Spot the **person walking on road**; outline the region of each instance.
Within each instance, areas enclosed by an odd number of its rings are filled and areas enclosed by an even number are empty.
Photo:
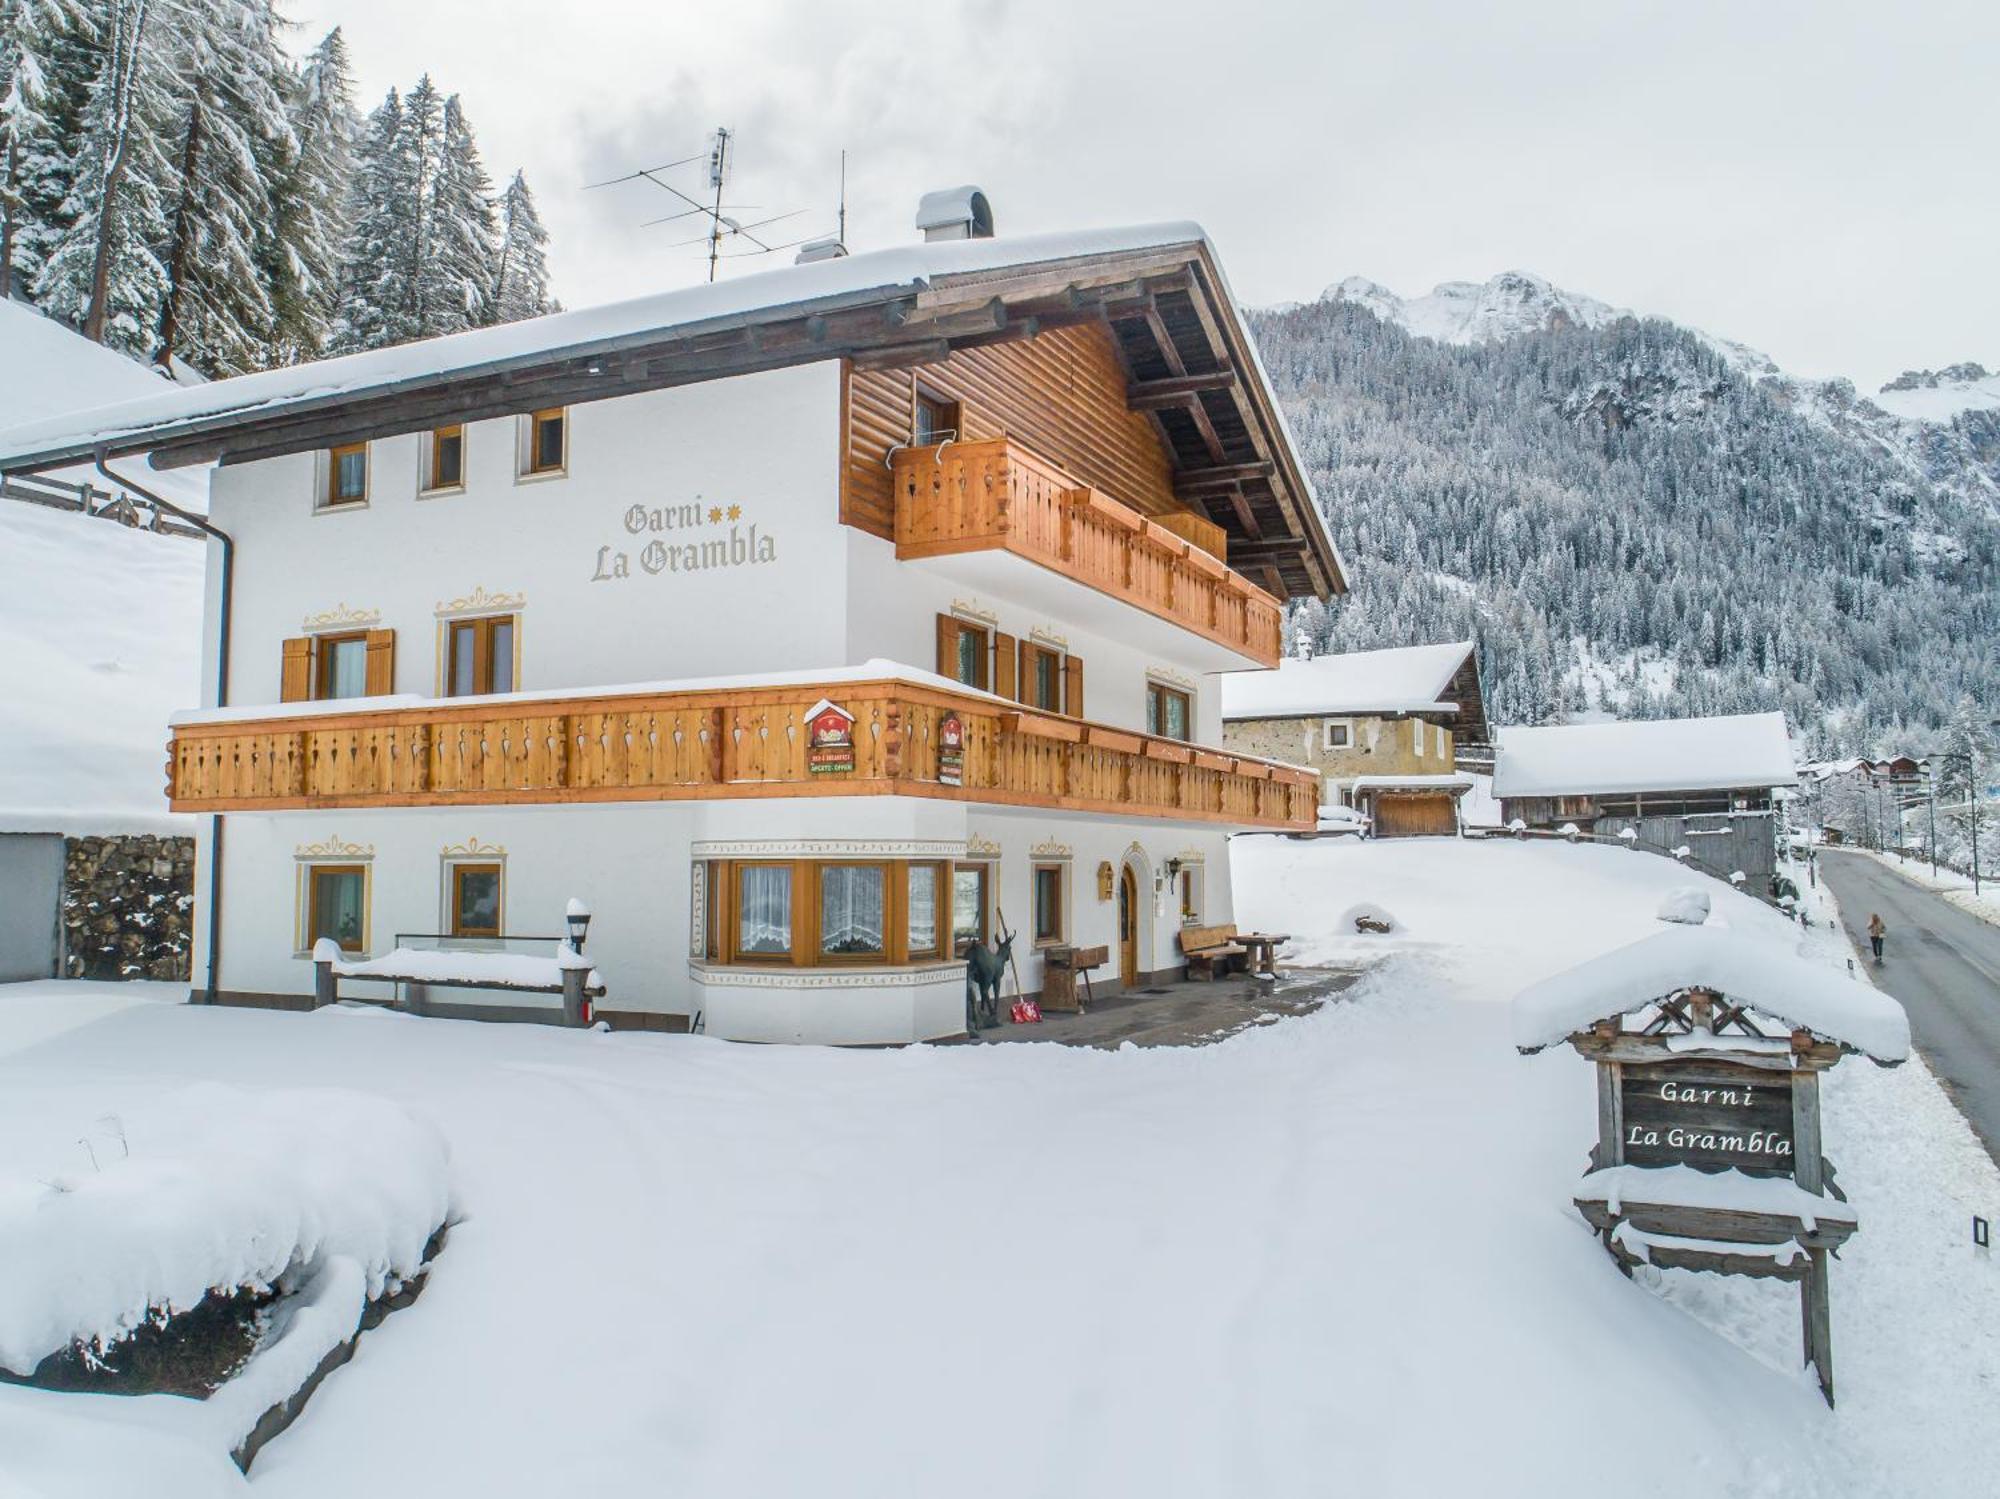
[[[1867,926],[1867,930],[1874,958],[1878,964],[1883,960],[1886,926],[1879,913],[1871,913]]]

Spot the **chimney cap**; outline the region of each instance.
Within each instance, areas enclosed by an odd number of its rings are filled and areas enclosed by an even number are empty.
[[[994,237],[994,225],[990,204],[982,190],[973,184],[927,192],[921,197],[914,222],[927,240],[935,240]]]
[[[849,252],[837,235],[829,235],[807,241],[800,247],[795,257],[795,264],[812,264],[846,256]]]

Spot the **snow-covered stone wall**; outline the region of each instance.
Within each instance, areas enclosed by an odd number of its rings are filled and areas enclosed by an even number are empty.
[[[63,974],[67,978],[181,980],[188,979],[195,850],[193,838],[142,834],[138,835],[72,837],[65,841],[65,872],[62,898]]]

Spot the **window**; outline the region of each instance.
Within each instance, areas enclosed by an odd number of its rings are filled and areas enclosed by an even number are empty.
[[[1065,940],[1066,922],[1065,899],[1065,867],[1060,864],[1036,864],[1033,872],[1034,939],[1037,946],[1059,944]]]
[[[1345,722],[1327,721],[1324,726],[1324,748],[1331,750],[1348,748],[1351,744],[1351,726]]]
[[[306,869],[307,899],[306,950],[310,950],[320,938],[332,938],[344,952],[366,951],[366,871],[364,865],[307,865]]]
[[[450,935],[461,938],[498,938],[501,934],[501,906],[502,866],[497,863],[460,863],[451,865]]]
[[[327,508],[366,503],[368,488],[368,452],[366,442],[333,447],[329,455],[327,488],[324,503]]]
[[[941,879],[941,865],[913,863],[907,868],[907,951],[911,960],[941,956],[941,928],[939,902]]]
[[[979,690],[987,690],[989,683],[989,663],[992,647],[992,636],[986,628],[945,613],[937,615],[937,673]]]
[[[792,866],[788,864],[744,864],[737,866],[736,908],[737,912],[735,952],[738,957],[749,959],[789,958],[792,945]]]
[[[460,696],[509,692],[515,689],[516,618],[513,614],[453,621],[447,626],[448,650],[445,678],[445,695]]]
[[[882,958],[887,954],[887,866],[879,864],[854,865],[826,864],[819,866],[820,955],[825,959]]]
[[[1147,733],[1185,741],[1191,738],[1191,701],[1188,693],[1157,683],[1149,683],[1147,699]]]
[[[1412,719],[1414,752],[1417,757],[1422,757],[1425,753],[1425,735],[1426,723],[1420,719]]]
[[[441,491],[462,488],[464,484],[465,432],[462,424],[436,428],[431,434],[428,472],[425,487],[426,491]]]
[[[988,938],[989,891],[991,883],[990,864],[981,863],[955,864],[952,869],[952,949],[954,956],[962,957],[971,946],[987,944]]]
[[[530,475],[558,473],[566,469],[566,408],[553,408],[533,413],[529,422],[529,438],[525,470]]]
[[[1200,918],[1199,871],[1195,866],[1183,864],[1179,877],[1180,914],[1183,925],[1198,925]]]
[[[1061,713],[1063,709],[1063,684],[1062,657],[1059,652],[1031,641],[1023,641],[1022,646],[1023,663],[1022,680],[1022,701],[1028,705],[1052,713]]]
[[[365,633],[318,636],[315,643],[314,699],[327,700],[362,697],[367,695],[367,637]]]
[[[959,403],[919,387],[916,391],[913,420],[913,446],[928,446],[950,439],[961,439],[961,409]]]

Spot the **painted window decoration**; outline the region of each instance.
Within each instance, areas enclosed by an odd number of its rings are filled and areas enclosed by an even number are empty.
[[[788,864],[743,864],[738,868],[736,952],[740,957],[751,958],[789,958],[792,946],[792,866]]]
[[[527,471],[531,474],[544,474],[560,472],[566,467],[566,411],[563,407],[534,412],[530,420],[529,445]]]
[[[430,461],[427,489],[440,491],[460,488],[464,485],[465,430],[462,424],[436,428],[431,434]]]
[[[510,692],[515,689],[516,618],[512,614],[453,621],[448,626],[448,659],[444,685],[448,697]]]
[[[1188,693],[1157,683],[1149,683],[1147,699],[1147,732],[1156,736],[1186,741],[1191,737],[1191,701]]]
[[[828,864],[820,867],[820,948],[822,956],[831,960],[885,956],[887,949],[887,866],[879,864],[854,865]]]
[[[985,945],[989,940],[991,865],[985,862],[955,864],[952,869],[952,890],[953,954],[962,957],[972,945]]]
[[[366,945],[366,871],[363,865],[316,864],[306,867],[308,916],[305,947],[309,950],[322,938],[332,938],[344,952],[364,952]]]
[[[1064,942],[1066,925],[1065,894],[1065,866],[1056,863],[1034,865],[1033,873],[1034,940],[1038,946]]]
[[[1324,727],[1324,747],[1329,750],[1349,748],[1351,744],[1351,727],[1347,722],[1327,721]]]
[[[937,865],[912,863],[907,874],[907,948],[911,959],[937,956],[941,953],[939,900],[941,867]]]
[[[468,863],[451,865],[451,935],[460,938],[497,938],[501,936],[501,897],[502,869],[499,863]]]
[[[315,698],[322,700],[357,698],[367,696],[367,638],[365,633],[319,636],[316,641]]]
[[[323,504],[328,508],[365,503],[368,490],[368,450],[366,442],[337,446],[330,450],[328,468],[328,485]]]

